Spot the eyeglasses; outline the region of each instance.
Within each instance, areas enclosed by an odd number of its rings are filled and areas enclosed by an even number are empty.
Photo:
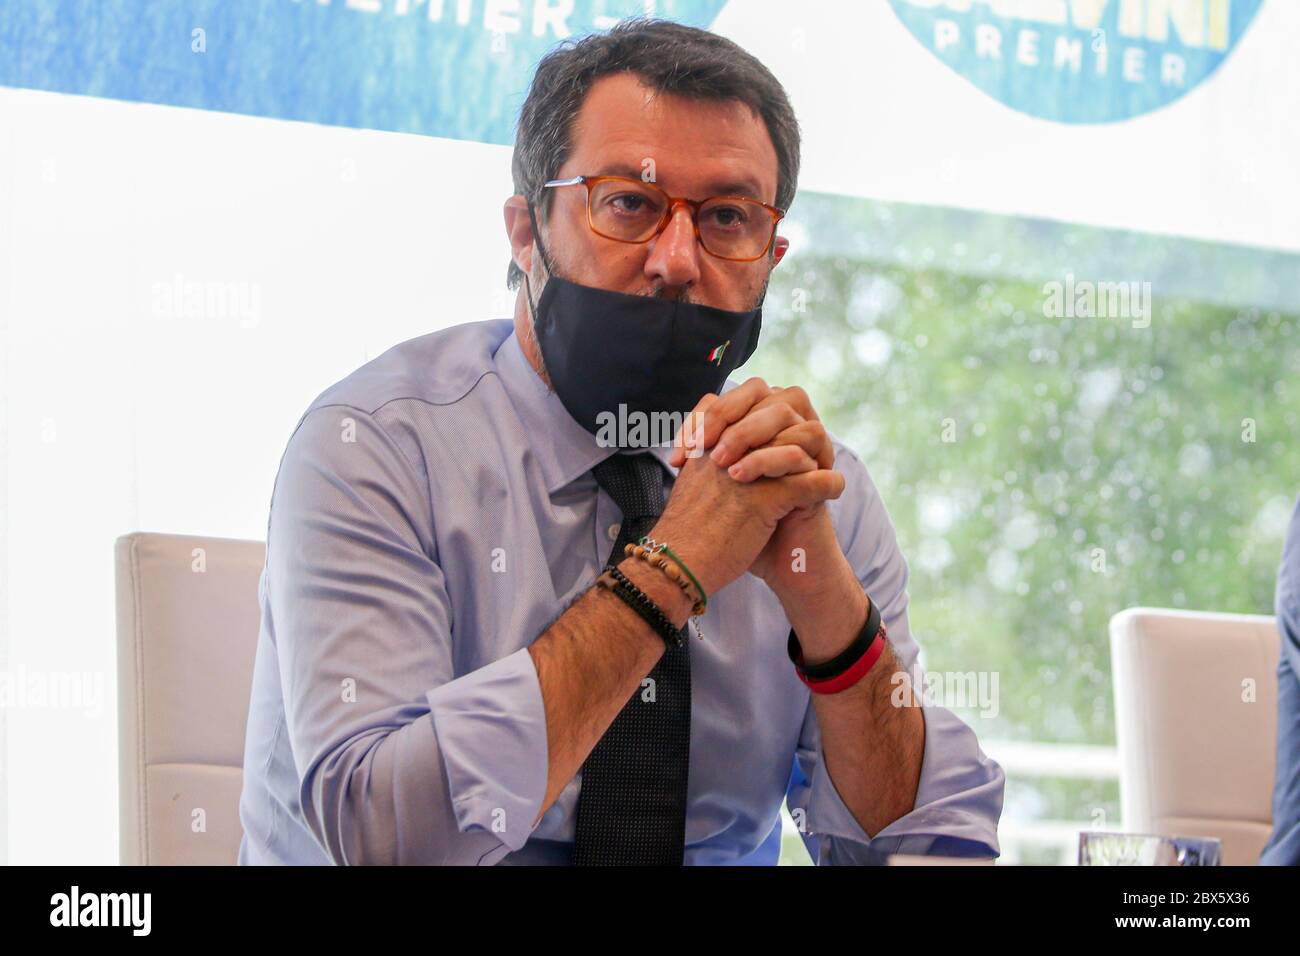
[[[677,204],[691,207],[696,237],[706,252],[719,258],[735,261],[753,261],[765,255],[771,247],[778,222],[784,217],[785,211],[752,198],[729,196],[711,197],[704,200],[671,197],[655,184],[624,176],[578,176],[568,179],[547,181],[542,188],[554,188],[581,184],[587,187],[588,226],[598,235],[621,242],[643,243],[658,235],[668,225]]]

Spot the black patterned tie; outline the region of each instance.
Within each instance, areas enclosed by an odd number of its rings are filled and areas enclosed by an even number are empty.
[[[683,862],[691,709],[689,640],[679,648],[668,648],[648,676],[654,684],[639,687],[583,764],[577,809],[574,857],[575,865],[679,865]],[[607,565],[620,563],[625,545],[647,535],[664,509],[666,469],[651,453],[615,454],[593,468],[594,476],[619,507],[624,519]]]

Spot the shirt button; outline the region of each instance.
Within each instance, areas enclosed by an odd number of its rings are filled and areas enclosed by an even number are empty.
[[[610,541],[616,541],[621,529],[621,524],[616,523],[610,525],[607,530],[607,534]]]

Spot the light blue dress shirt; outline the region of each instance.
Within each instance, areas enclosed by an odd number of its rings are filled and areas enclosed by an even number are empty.
[[[1264,865],[1300,866],[1300,499],[1297,499],[1288,528],[1275,593],[1275,611],[1280,640],[1280,657],[1277,671],[1278,689],[1278,709],[1275,780],[1272,804],[1273,829],[1259,861]]]
[[[460,325],[399,344],[325,391],[306,411],[287,445],[274,486],[260,588],[261,623],[246,738],[240,864],[567,863],[573,839],[580,772],[534,828],[547,782],[547,733],[539,681],[527,647],[593,582],[611,549],[622,515],[589,471],[612,452],[570,417],[525,359],[510,319]],[[779,853],[784,798],[814,860],[823,864],[880,863],[886,853],[996,856],[1005,774],[981,750],[972,730],[947,709],[926,705],[923,765],[915,808],[870,839],[844,804],[826,770],[815,711],[786,654],[789,622],[772,590],[748,573],[713,596],[692,635],[692,712],[685,855],[686,864],[775,863]],[[864,465],[849,448],[833,440],[846,491],[829,506],[839,541],[869,595],[880,607],[896,657],[915,675],[918,650],[908,628],[907,568],[886,509]],[[654,450],[667,464],[670,446]]]

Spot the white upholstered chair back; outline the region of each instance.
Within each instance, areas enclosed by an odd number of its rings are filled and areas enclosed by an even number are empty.
[[[119,707],[121,864],[235,864],[242,833],[238,812],[246,724],[259,624],[258,583],[265,553],[262,542],[136,532],[118,539],[115,548]]]
[[[1110,629],[1124,831],[1169,835],[1217,837],[1222,840],[1224,865],[1255,865],[1270,833],[1277,725],[1277,668],[1280,645],[1274,617],[1131,607],[1111,618]]]

